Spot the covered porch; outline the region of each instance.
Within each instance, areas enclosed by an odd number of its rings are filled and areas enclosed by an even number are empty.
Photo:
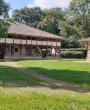
[[[56,59],[60,58],[60,42],[47,41],[31,40],[16,39],[14,38],[15,39],[9,38],[1,38],[0,41],[0,53],[1,53],[0,55],[1,59],[50,59],[54,58],[52,59]]]
[[[60,54],[60,50],[57,46],[57,49],[56,47],[46,46],[42,46],[36,45],[38,46],[32,45],[26,45],[28,46],[24,45],[6,45],[5,56],[4,58],[7,59],[11,58],[18,59],[24,59],[22,58],[27,59],[41,59],[42,58],[43,59],[52,57],[53,58],[57,57],[58,59]]]

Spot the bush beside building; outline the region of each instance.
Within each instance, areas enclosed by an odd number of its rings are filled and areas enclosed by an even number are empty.
[[[69,49],[61,49],[61,54],[62,58],[76,58],[80,59],[78,58],[85,59],[87,55],[87,50],[84,48],[80,48],[74,49],[76,48],[71,48]]]

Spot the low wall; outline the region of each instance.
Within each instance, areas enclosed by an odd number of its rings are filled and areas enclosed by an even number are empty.
[[[4,60],[42,60],[42,58],[41,56],[17,56],[19,57],[13,56],[5,56]],[[48,56],[48,57],[43,59],[44,61],[44,59],[49,60],[58,60],[62,59],[58,56]]]

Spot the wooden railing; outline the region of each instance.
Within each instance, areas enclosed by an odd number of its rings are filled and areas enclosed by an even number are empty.
[[[56,42],[46,41],[42,41],[30,40],[26,40],[18,39],[6,38],[7,39],[3,38],[0,38],[0,43],[13,44],[18,44],[29,45],[33,44],[31,45],[41,45],[46,46],[44,45],[48,46],[46,45],[51,46],[61,46],[61,43],[60,42]]]

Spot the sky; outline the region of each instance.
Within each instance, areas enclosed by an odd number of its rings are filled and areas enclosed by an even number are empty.
[[[33,7],[38,6],[42,8],[43,9],[48,8],[49,9],[54,7],[58,7],[64,9],[68,7],[71,1],[72,0],[3,0],[8,3],[9,3],[11,8],[11,12],[10,13],[15,9],[19,9],[25,7],[25,6],[29,7]]]
[[[58,7],[63,8],[63,9],[68,7],[70,3],[71,0],[4,0],[8,3],[9,3],[12,9],[18,9],[22,8],[26,6],[31,7],[38,6],[42,8],[47,8]]]

